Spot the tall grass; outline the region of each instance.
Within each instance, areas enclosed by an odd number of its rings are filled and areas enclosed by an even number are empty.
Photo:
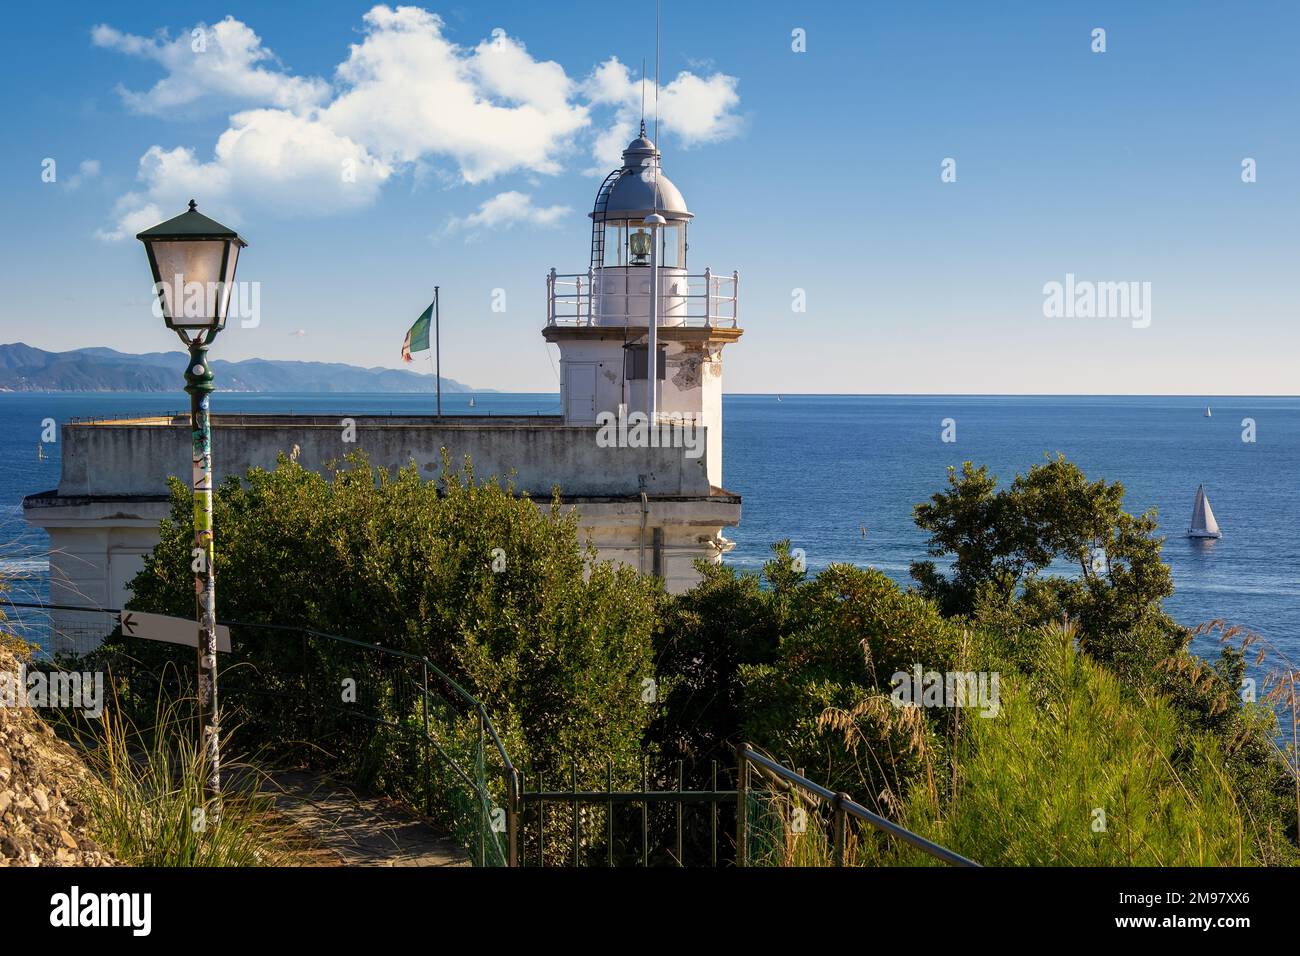
[[[1171,704],[1154,693],[1136,698],[1112,673],[1079,651],[1071,623],[1042,629],[1032,676],[1002,672],[999,714],[995,717],[968,716],[950,740],[951,783],[937,788],[925,773],[912,783],[894,818],[913,831],[984,865],[1147,866],[1257,865],[1261,830],[1236,794],[1217,741],[1207,733],[1188,739]],[[833,866],[829,807],[812,795],[781,789],[759,778],[751,804],[750,860],[757,866]],[[865,824],[850,820],[846,838],[846,861],[851,865],[936,865],[939,861]],[[880,795],[854,794],[862,803]]]
[[[1218,745],[1208,734],[1195,737],[1189,746],[1171,706],[1155,694],[1134,700],[1113,674],[1077,650],[1074,626],[1065,624],[1043,629],[1035,678],[1003,674],[1000,716],[970,720],[954,754],[956,786],[942,808],[918,788],[907,810],[909,825],[934,840],[982,863],[1003,865],[1190,866],[1249,865],[1256,863],[1257,826],[1243,807],[1225,773]]]
[[[91,831],[98,842],[125,864],[139,866],[196,867],[282,866],[295,862],[290,849],[294,832],[273,810],[273,798],[261,791],[258,773],[247,765],[233,764],[225,768],[225,780],[235,783],[224,791],[219,813],[206,803],[204,791],[205,766],[187,701],[159,701],[153,727],[139,728],[116,707],[106,707],[99,721],[70,725],[73,738],[96,779],[82,788],[81,796],[89,812]]]
[[[1220,644],[1231,645],[1240,638],[1235,650],[1246,660],[1253,650],[1255,667],[1265,669],[1259,699],[1277,722],[1277,734],[1269,735],[1270,742],[1285,767],[1290,779],[1294,802],[1295,833],[1300,837],[1300,667],[1274,643],[1239,626],[1229,626],[1220,618],[1199,625],[1192,633],[1194,637],[1217,633]],[[1186,669],[1195,684],[1213,675],[1210,666],[1197,658]],[[1229,704],[1225,701],[1221,705],[1225,710]]]

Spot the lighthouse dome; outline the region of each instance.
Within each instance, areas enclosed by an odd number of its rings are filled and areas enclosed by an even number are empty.
[[[603,209],[590,214],[596,220],[620,220],[641,219],[656,212],[670,220],[687,220],[693,217],[678,189],[661,171],[659,152],[652,141],[646,136],[644,126],[640,135],[631,142],[623,154],[623,166],[618,177],[609,188],[608,197]]]

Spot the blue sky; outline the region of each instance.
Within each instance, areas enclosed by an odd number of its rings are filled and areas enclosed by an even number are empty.
[[[1297,394],[1300,140],[1297,124],[1300,4],[1278,3],[682,3],[663,4],[664,166],[697,216],[691,232],[691,269],[740,270],[742,341],[725,352],[724,386],[731,392]],[[250,240],[238,278],[261,283],[261,325],[227,330],[214,351],[222,358],[302,358],[399,367],[401,338],[438,283],[443,287],[443,371],[470,384],[525,392],[559,387],[543,338],[545,271],[586,269],[589,208],[615,142],[636,118],[636,72],[655,52],[651,4],[492,2],[395,10],[364,3],[180,3],[23,5],[8,14],[6,148],[0,158],[5,213],[0,338],[57,350],[97,344],[138,352],[172,348],[174,339],[150,313],[148,269],[134,233],[153,211],[170,218],[193,193],[205,213],[236,227]],[[1070,274],[1087,281],[1151,283],[1149,320],[1045,317],[1044,286]],[[359,175],[341,186],[338,166],[351,158]],[[43,159],[57,160],[57,182],[42,182]],[[1106,29],[1106,52],[1093,53],[1091,32]],[[791,50],[793,29],[806,30],[806,53]],[[506,312],[491,311],[493,289],[506,290]],[[940,181],[945,158],[956,160],[956,182]],[[808,311],[792,312],[793,290],[804,289]],[[207,27],[203,51],[190,49],[194,28]],[[1256,161],[1256,182],[1241,181],[1245,158]]]

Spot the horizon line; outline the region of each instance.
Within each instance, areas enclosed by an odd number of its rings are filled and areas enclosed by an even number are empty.
[[[869,393],[847,392],[782,392],[726,392],[722,397],[797,397],[821,398],[828,397],[859,398],[1184,398],[1202,400],[1235,399],[1300,399],[1300,393],[1184,393],[1162,392],[1140,393],[1104,392],[1089,393],[993,392],[887,392]],[[0,394],[52,395],[65,394],[104,395],[173,395],[173,390],[92,389],[9,389],[0,387]],[[217,393],[279,395],[344,395],[387,396],[424,395],[426,392],[380,391],[308,391],[216,388]],[[512,391],[489,386],[471,387],[447,376],[466,390],[455,394],[490,393],[501,396],[560,396],[560,391]],[[184,388],[177,388],[176,393],[182,393]]]

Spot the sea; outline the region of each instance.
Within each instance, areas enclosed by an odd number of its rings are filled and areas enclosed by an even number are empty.
[[[1218,618],[1259,633],[1292,660],[1300,660],[1300,398],[1194,397],[731,395],[724,398],[724,487],[743,496],[741,524],[724,533],[736,543],[726,560],[740,569],[758,570],[781,538],[802,549],[812,572],[838,561],[876,568],[907,585],[909,563],[926,558],[925,535],[912,523],[912,508],[945,487],[947,469],[968,460],[988,466],[1004,484],[1057,451],[1064,454],[1089,476],[1123,484],[1128,512],[1155,510],[1176,589],[1165,609],[1188,627]],[[22,497],[58,486],[60,444],[41,442],[49,421],[161,413],[189,408],[185,393],[58,393],[0,393],[0,570],[11,579],[11,600],[48,599],[48,539],[21,519]],[[429,394],[216,393],[213,412],[410,415],[433,412],[434,398]],[[478,392],[443,395],[444,414],[559,414],[559,395]],[[1203,483],[1224,536],[1215,542],[1185,538],[1197,488]],[[1217,653],[1207,637],[1193,647],[1205,655]]]

